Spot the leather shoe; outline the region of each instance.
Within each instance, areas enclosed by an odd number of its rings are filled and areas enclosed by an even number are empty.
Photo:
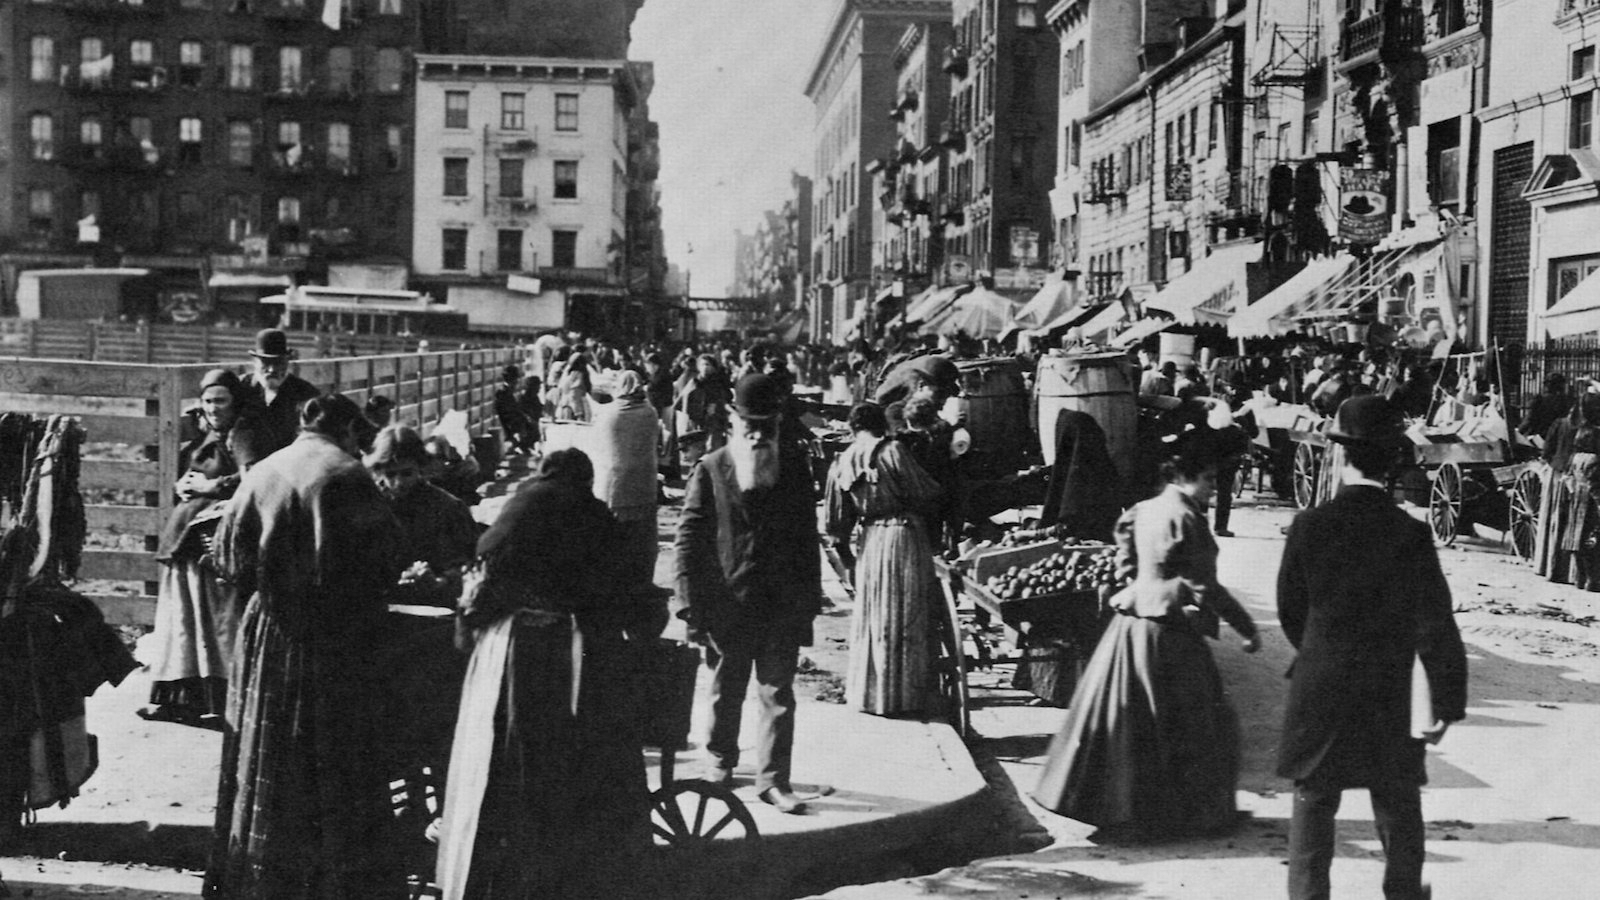
[[[759,794],[760,799],[764,802],[775,807],[778,811],[788,814],[797,814],[805,810],[805,803],[798,798],[791,790],[779,787],[772,787],[764,790]]]
[[[733,769],[716,766],[710,766],[703,773],[701,780],[714,785],[725,786],[731,786],[734,779]]]

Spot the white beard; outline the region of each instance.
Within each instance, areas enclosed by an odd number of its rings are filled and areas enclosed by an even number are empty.
[[[741,491],[749,491],[761,488],[770,488],[776,484],[780,473],[779,459],[776,441],[757,442],[738,436],[730,436],[728,447],[738,485]]]

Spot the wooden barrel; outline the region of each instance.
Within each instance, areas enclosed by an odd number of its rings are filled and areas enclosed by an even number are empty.
[[[1041,357],[1036,374],[1034,389],[1041,449],[1047,465],[1053,465],[1055,458],[1055,425],[1059,412],[1069,409],[1083,412],[1094,418],[1105,433],[1110,454],[1127,477],[1126,462],[1135,458],[1138,415],[1136,370],[1124,353],[1096,353]]]
[[[1020,362],[1014,358],[997,357],[956,362],[961,374],[966,427],[972,439],[972,467],[976,472],[996,477],[1015,473],[1022,465],[1028,444],[1022,437],[1029,427],[1028,415],[1029,397]]]

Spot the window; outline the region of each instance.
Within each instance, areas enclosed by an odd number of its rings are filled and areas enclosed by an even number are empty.
[[[553,197],[559,199],[576,199],[578,195],[578,161],[555,161],[554,166],[554,174]]]
[[[28,194],[29,229],[37,233],[48,233],[53,231],[55,226],[55,201],[54,192],[47,188],[31,188]]]
[[[1594,91],[1587,91],[1573,96],[1569,102],[1569,126],[1568,143],[1570,149],[1590,148],[1592,141],[1592,129],[1594,105]]]
[[[1457,118],[1448,118],[1428,126],[1426,160],[1429,197],[1432,203],[1460,212],[1462,196],[1461,137],[1461,120]]]
[[[506,130],[525,130],[525,103],[526,95],[522,93],[501,93],[501,117],[500,128]]]
[[[333,47],[329,49],[327,66],[328,90],[336,92],[350,92],[354,86],[354,62],[351,47]]]
[[[301,219],[301,203],[298,197],[285,196],[278,199],[278,206],[277,221],[284,225],[294,225],[299,223]]]
[[[254,62],[253,49],[250,45],[234,44],[229,46],[228,77],[228,87],[232,89],[246,90],[254,87]]]
[[[461,271],[466,269],[467,247],[467,230],[458,228],[444,228],[441,235],[442,255],[441,263],[444,270]]]
[[[106,56],[103,40],[97,37],[88,37],[80,39],[80,63],[97,62]]]
[[[1217,107],[1214,105],[1209,108],[1208,131],[1208,139],[1207,150],[1208,154],[1213,152],[1217,149],[1219,126]]]
[[[402,125],[386,125],[385,130],[385,162],[389,171],[397,171],[403,166],[403,140]]]
[[[1039,23],[1037,0],[1016,0],[1016,23],[1019,28],[1037,28]]]
[[[302,134],[300,123],[296,121],[280,121],[277,126],[276,159],[278,166],[289,169],[296,169],[301,165],[303,156]]]
[[[228,161],[230,165],[238,167],[248,167],[252,165],[255,139],[252,123],[245,121],[235,120],[228,123]]]
[[[50,114],[36,113],[30,117],[30,155],[32,159],[46,161],[54,159],[54,119]]]
[[[380,15],[402,15],[402,9],[401,0],[379,0],[379,7],[378,11]]]
[[[555,98],[555,130],[560,131],[577,131],[579,126],[579,95],[567,93],[556,93]]]
[[[1577,80],[1593,75],[1595,70],[1596,47],[1591,45],[1577,49],[1571,54],[1571,80]]]
[[[132,66],[149,66],[154,65],[154,46],[151,40],[132,40],[129,45],[129,61]]]
[[[178,85],[188,87],[197,87],[202,84],[204,64],[204,52],[202,43],[198,41],[182,41],[179,46],[179,56]]]
[[[552,230],[552,241],[551,265],[560,268],[571,268],[577,266],[576,253],[578,232],[569,230]]]
[[[524,194],[524,161],[519,158],[503,158],[498,160],[499,166],[499,196],[503,198],[522,198]]]
[[[195,117],[184,117],[179,120],[179,151],[178,158],[181,163],[196,164],[201,162],[202,148],[202,120]]]
[[[187,191],[177,194],[176,225],[184,233],[191,236],[204,234],[206,230],[206,209],[198,193]]]
[[[497,251],[496,258],[497,268],[501,271],[516,271],[521,269],[523,230],[501,229],[497,233]]]
[[[445,91],[445,108],[444,127],[460,129],[469,128],[469,91]]]
[[[1585,257],[1551,261],[1550,293],[1549,304],[1553,305],[1589,276],[1600,270],[1600,257]]]
[[[79,138],[80,146],[84,159],[98,159],[102,157],[104,142],[103,124],[99,118],[87,117],[80,122],[80,133]]]
[[[329,168],[347,172],[351,170],[351,129],[348,123],[328,123],[327,130],[326,158]]]
[[[224,198],[224,213],[227,226],[227,238],[229,242],[236,243],[256,233],[256,211],[258,204],[256,195],[230,194]]]
[[[282,93],[297,93],[303,89],[303,53],[301,48],[296,46],[284,46],[279,49],[279,60],[278,73],[279,77],[278,90]]]
[[[33,36],[30,42],[30,80],[34,82],[53,82],[57,77],[55,61],[55,44],[53,39],[47,36]]]
[[[79,219],[87,218],[91,216],[98,218],[101,214],[101,195],[96,191],[84,191],[80,194],[79,213]]]
[[[443,163],[443,195],[447,197],[468,197],[468,158],[444,158]]]
[[[397,93],[401,91],[403,71],[401,51],[394,48],[381,48],[376,52],[374,85],[379,93]]]

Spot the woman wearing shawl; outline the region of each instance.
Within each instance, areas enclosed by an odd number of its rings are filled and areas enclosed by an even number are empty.
[[[932,633],[930,618],[939,590],[933,565],[927,516],[936,510],[940,486],[914,462],[909,452],[898,442],[886,439],[888,424],[884,410],[875,404],[860,404],[852,409],[849,420],[855,440],[835,461],[826,486],[827,531],[836,541],[847,542],[858,521],[863,527],[861,550],[856,568],[856,610],[852,621],[846,699],[853,708],[879,715],[924,712],[933,693],[930,689]]]
[[[472,649],[451,756],[436,877],[444,898],[578,898],[626,895],[627,880],[638,877],[640,856],[650,848],[649,803],[638,724],[636,655],[638,643],[655,639],[665,622],[664,606],[617,575],[617,522],[592,492],[594,473],[589,458],[574,448],[547,453],[532,480],[515,495],[477,546],[484,570],[481,590],[464,592],[457,642]]]
[[[1064,816],[1098,826],[1105,837],[1157,838],[1221,831],[1237,820],[1234,792],[1238,768],[1238,725],[1205,639],[1217,637],[1219,616],[1244,637],[1246,653],[1259,649],[1258,633],[1249,615],[1216,579],[1217,546],[1207,524],[1206,509],[1214,492],[1219,455],[1208,428],[1185,432],[1164,469],[1170,484],[1159,494],[1132,507],[1116,524],[1119,569],[1136,575],[1132,583],[1107,602],[1114,613],[1072,697],[1067,721],[1054,739],[1034,799]]]
[[[254,416],[249,394],[233,371],[214,369],[202,376],[199,407],[191,413],[199,434],[179,449],[179,467],[184,473],[174,486],[178,501],[162,533],[158,553],[162,566],[155,623],[156,661],[151,664],[152,684],[150,705],[136,711],[143,719],[217,728],[225,709],[227,672],[239,612],[236,591],[218,578],[208,556],[210,536],[244,472],[260,454],[243,435],[252,429],[235,429],[242,418]]]

